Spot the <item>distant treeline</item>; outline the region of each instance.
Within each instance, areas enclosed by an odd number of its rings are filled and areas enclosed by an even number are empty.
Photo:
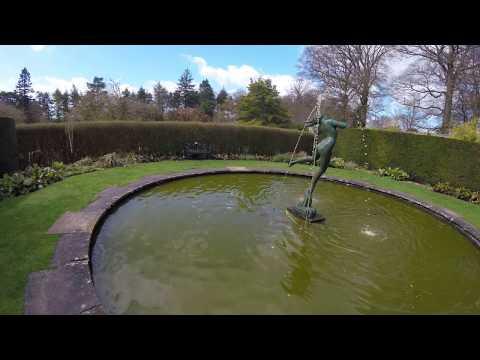
[[[223,89],[215,94],[208,80],[204,79],[197,88],[189,70],[185,70],[178,80],[176,89],[170,92],[158,82],[150,92],[142,87],[135,92],[120,88],[119,84],[113,81],[106,83],[102,77],[95,77],[91,83],[87,83],[87,92],[81,93],[74,87],[68,91],[57,90],[51,94],[44,92],[34,92],[27,69],[22,69],[15,91],[0,91],[0,116],[12,117],[19,123],[125,120],[130,121],[158,121],[162,120],[216,122],[242,122],[272,126],[290,127],[303,122],[310,112],[321,92],[325,101],[322,106],[322,113],[347,122],[352,127],[371,127],[395,129],[399,131],[425,131],[449,134],[454,127],[463,126],[454,136],[467,140],[478,140],[476,119],[480,118],[480,45],[323,45],[305,47],[299,59],[298,79],[292,84],[287,94],[281,96],[269,79],[253,79],[246,90],[230,94]]]

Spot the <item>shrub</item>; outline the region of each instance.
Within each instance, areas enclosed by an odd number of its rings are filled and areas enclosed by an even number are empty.
[[[480,204],[480,192],[472,192],[472,194],[470,200],[472,203],[476,204]]]
[[[285,153],[279,154],[274,155],[271,159],[271,161],[278,162],[282,162],[289,163],[292,158],[292,154],[290,151],[289,153]],[[299,158],[306,157],[307,155],[307,153],[303,151],[301,152],[297,152],[293,158],[294,160]]]
[[[281,154],[277,154],[272,157],[272,161],[277,162],[284,162],[288,163],[290,161],[292,153],[283,153]]]
[[[436,192],[452,195],[454,194],[454,187],[453,187],[448,183],[437,183],[432,186],[432,190]]]
[[[52,183],[62,180],[63,176],[62,172],[49,167],[42,168],[36,165],[24,169],[26,170],[20,172],[16,172],[10,175],[4,174],[0,181],[0,198],[5,198],[5,197],[22,195],[42,188]]]
[[[346,163],[345,161],[345,165],[344,168],[348,170],[352,170],[360,168],[359,167],[359,166],[356,162],[352,161],[347,161]]]
[[[390,177],[395,180],[400,181],[404,181],[409,179],[410,178],[409,174],[397,167],[397,168],[386,167],[388,168],[382,168],[378,169],[377,174],[380,176],[386,176]]]
[[[477,130],[478,124],[478,119],[473,119],[472,121],[459,125],[455,127],[451,130],[451,137],[455,139],[472,142],[480,142],[480,137]]]
[[[330,166],[334,168],[344,168],[345,166],[345,162],[342,158],[336,157],[332,157],[330,161],[329,167]]]
[[[480,204],[480,192],[471,190],[465,187],[455,187],[447,183],[437,183],[432,186],[433,191],[441,193],[452,196],[462,200],[471,202],[475,204]]]
[[[124,166],[131,164],[152,161],[157,161],[160,159],[153,157],[149,157],[133,153],[123,154],[111,153],[100,157],[96,160],[89,157],[82,159],[72,164],[68,165],[56,161],[49,167],[41,167],[37,165],[29,166],[24,170],[10,175],[6,174],[0,179],[0,200],[7,197],[23,195],[40,189],[48,185],[62,180],[67,177],[85,173],[95,171],[101,168],[106,168]]]
[[[469,201],[471,201],[470,200],[472,196],[472,191],[464,187],[458,187],[456,188],[455,189],[455,197],[456,197],[462,200]]]
[[[100,157],[94,164],[94,166],[105,168],[109,168],[121,166],[124,164],[124,159],[121,158],[118,154],[114,152],[112,153],[106,154]]]

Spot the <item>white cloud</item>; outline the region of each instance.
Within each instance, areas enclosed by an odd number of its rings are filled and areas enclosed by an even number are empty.
[[[31,45],[31,49],[36,52],[39,52],[47,48],[47,45]]]
[[[39,91],[53,93],[57,88],[61,91],[71,91],[74,84],[79,92],[84,93],[88,90],[87,83],[93,81],[82,76],[78,76],[67,79],[51,76],[40,76],[38,77],[32,77],[32,86],[35,92]],[[0,90],[9,91],[14,91],[16,85],[17,79],[11,77],[7,79],[0,80]],[[116,80],[122,92],[127,88],[131,91],[137,92],[139,90],[140,86],[133,85],[128,83],[123,83],[119,80]],[[177,87],[176,82],[168,80],[161,80],[160,82],[162,86],[166,88],[169,92],[173,92]],[[153,94],[153,87],[159,81],[147,80],[141,85],[144,89]],[[108,90],[110,88],[109,80],[105,80]],[[198,87],[198,83],[193,83]]]
[[[122,92],[126,89],[127,89],[131,92],[135,92],[139,89],[138,88],[132,85],[125,83],[124,84],[120,84],[119,87]]]
[[[396,77],[402,74],[413,61],[415,61],[416,60],[412,57],[408,57],[404,58],[394,58],[389,64],[390,71],[389,73],[389,77],[392,78]]]
[[[47,76],[41,77],[32,77],[32,86],[35,91],[48,92],[53,93],[57,88],[62,92],[71,90],[73,85],[81,92],[86,92],[87,88],[86,84],[88,80],[83,77],[73,77],[70,79],[63,79],[55,77]]]
[[[163,87],[167,89],[167,91],[172,92],[176,90],[177,86],[176,82],[168,80],[161,80],[160,83]],[[158,83],[158,81],[152,80],[148,80],[142,84],[142,86],[146,91],[153,94],[153,90],[154,86]],[[122,91],[127,88],[130,92],[131,91],[137,92],[138,91],[140,87],[126,83],[123,83],[119,85],[119,86]]]
[[[175,91],[177,87],[177,83],[173,81],[168,81],[168,80],[166,81],[160,81],[161,85],[166,88],[169,92],[171,92]]]
[[[271,79],[273,84],[276,86],[281,95],[285,95],[290,87],[294,80],[294,77],[290,75],[274,74],[266,74],[259,71],[249,65],[229,65],[225,68],[210,66],[203,57],[193,57],[189,56],[190,61],[197,65],[200,75],[210,80],[214,81],[222,87],[231,87],[235,88],[239,87],[246,88],[249,84],[251,79],[257,79],[260,77]]]

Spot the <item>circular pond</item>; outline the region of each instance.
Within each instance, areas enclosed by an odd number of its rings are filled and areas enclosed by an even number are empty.
[[[142,192],[126,201],[108,216],[98,232],[92,252],[92,270],[96,291],[107,312],[115,314],[337,314],[480,313],[480,253],[471,242],[451,226],[420,209],[399,200],[376,193],[328,182],[320,182],[316,190],[313,205],[327,218],[324,223],[309,224],[287,216],[285,208],[300,201],[309,182],[309,178],[258,174],[225,174],[194,177],[173,181]]]

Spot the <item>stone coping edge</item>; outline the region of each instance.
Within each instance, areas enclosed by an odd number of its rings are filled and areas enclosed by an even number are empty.
[[[79,212],[75,213],[67,212],[50,228],[49,233],[61,233],[50,267],[46,270],[31,273],[28,278],[28,282],[25,291],[24,314],[56,314],[61,315],[102,314],[106,313],[95,291],[91,266],[91,251],[94,245],[96,235],[104,221],[111,211],[133,195],[148,188],[172,181],[197,176],[233,173],[247,173],[284,175],[304,177],[310,177],[312,173],[277,169],[262,169],[239,167],[229,167],[225,168],[193,170],[160,175],[146,176],[139,180],[123,187],[110,187],[98,194],[95,200]],[[405,201],[428,212],[443,221],[449,223],[480,248],[480,231],[452,211],[419,200],[410,195],[396,191],[380,188],[364,182],[325,176],[321,180],[352,186],[379,193]],[[77,223],[76,219],[82,220]]]

